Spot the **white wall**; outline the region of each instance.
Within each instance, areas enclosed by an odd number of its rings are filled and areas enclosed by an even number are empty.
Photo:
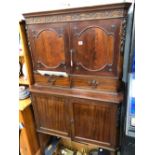
[[[59,9],[70,8],[86,6],[90,6],[104,4],[118,3],[125,2],[132,2],[132,0],[75,0],[44,0],[23,0],[18,2],[19,14],[19,18],[23,18],[22,15],[22,13],[33,12],[39,11],[54,10]]]

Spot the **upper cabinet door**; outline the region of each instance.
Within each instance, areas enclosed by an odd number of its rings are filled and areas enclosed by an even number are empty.
[[[101,75],[116,76],[119,63],[119,54],[120,56],[119,49],[119,37],[121,20],[119,19],[112,19],[108,20],[99,20],[93,21],[75,22],[71,24],[71,58],[73,62],[72,66],[72,70],[74,74],[96,75]]]
[[[68,45],[68,32],[67,25],[63,23],[59,23],[55,24],[39,24],[29,25],[28,28],[29,37],[31,48],[31,53],[33,65],[33,69],[36,70],[44,70],[61,71],[65,71],[66,73],[68,67],[67,60],[68,62],[67,57]]]

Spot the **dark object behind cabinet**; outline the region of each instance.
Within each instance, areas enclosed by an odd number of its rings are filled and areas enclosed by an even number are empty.
[[[121,150],[121,155],[135,155],[135,138],[130,137],[126,136],[124,136],[123,143],[121,147],[122,147]]]
[[[74,140],[98,145],[115,152],[119,147],[119,111],[123,97],[122,88],[122,74],[124,38],[126,25],[127,11],[131,3],[119,3],[121,4],[116,4],[79,8],[24,14],[27,25],[28,42],[30,48],[33,72],[32,74],[34,81],[30,89],[32,93],[33,104],[38,132],[63,137],[70,138]],[[40,70],[45,72],[44,74],[40,74]]]

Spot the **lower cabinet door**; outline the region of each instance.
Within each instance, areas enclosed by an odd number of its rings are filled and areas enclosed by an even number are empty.
[[[74,99],[71,101],[72,109],[73,124],[72,127],[72,138],[75,140],[79,141],[83,141],[87,143],[92,143],[116,149],[117,145],[118,128],[117,125],[117,107],[115,104],[100,102],[96,101],[92,101],[80,99]]]
[[[61,97],[51,96],[52,95],[36,94],[32,94],[33,107],[34,109],[37,126],[38,131],[49,134],[58,135],[58,136],[67,137],[69,136],[69,129],[68,118],[68,114],[67,109],[68,111],[67,103],[65,99]]]

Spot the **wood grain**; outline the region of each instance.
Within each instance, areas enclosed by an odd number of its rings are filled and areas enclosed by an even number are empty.
[[[19,120],[23,125],[24,127],[21,132],[20,143],[20,147],[22,155],[34,155],[39,149],[39,144],[37,134],[35,128],[34,120],[32,111],[31,106],[28,106],[27,108],[22,111],[19,111]]]
[[[70,87],[70,79],[69,77],[65,78],[67,77],[56,77],[44,76],[37,74],[34,73],[34,80],[36,85],[51,87],[53,86],[62,87]]]
[[[118,39],[121,24],[121,20],[119,19],[110,19],[108,20],[97,20],[91,21],[77,22],[71,23],[71,46],[74,51],[75,49],[73,63],[74,61],[74,67],[73,74],[95,75],[104,76],[113,76],[117,77],[117,73],[119,56],[119,37]]]
[[[112,106],[107,104],[103,102],[99,103],[90,101],[90,100],[75,99],[71,100],[71,101],[73,105],[73,116],[74,128],[71,129],[75,130],[73,132],[73,138],[74,140],[83,141],[89,142],[90,141],[95,144],[97,144],[110,147],[110,146],[114,148],[117,147],[115,139],[115,135],[112,134],[116,128],[116,122],[111,122],[116,119],[115,116],[116,116],[117,106]]]
[[[52,96],[43,95],[39,94],[41,95],[33,95],[33,105],[35,113],[35,114],[37,121],[37,128],[40,129],[45,130],[56,133],[60,135],[67,136],[69,135],[68,125],[66,113],[67,107],[66,109],[66,104],[64,98]]]
[[[108,103],[119,104],[122,102],[123,98],[123,93],[121,92],[118,93],[110,92],[103,91],[101,92],[89,90],[76,89],[58,88],[51,88],[39,86],[32,86],[31,85],[30,90],[32,93],[44,94],[57,96],[70,97],[74,97],[78,98],[89,99],[97,101],[104,101]]]
[[[53,95],[41,94],[34,92],[32,94],[33,101],[33,105],[37,124],[38,131],[44,133],[57,136],[69,138],[70,137],[74,140],[98,145],[113,149],[114,151],[118,146],[118,133],[119,135],[117,124],[118,119],[117,114],[118,104],[109,103],[105,102],[101,102],[83,99],[76,98],[62,97],[57,97]]]
[[[114,92],[119,92],[121,90],[122,86],[121,82],[118,79],[106,78],[94,76],[72,76],[71,81],[71,86],[72,88],[87,89],[99,91]]]
[[[65,71],[67,71],[67,58],[68,56],[66,55],[68,51],[68,29],[66,25],[67,24],[60,23],[62,24],[48,24],[36,25],[32,25],[28,26],[29,39],[31,44],[31,57],[33,64],[33,69],[35,70],[39,69],[44,70]]]

